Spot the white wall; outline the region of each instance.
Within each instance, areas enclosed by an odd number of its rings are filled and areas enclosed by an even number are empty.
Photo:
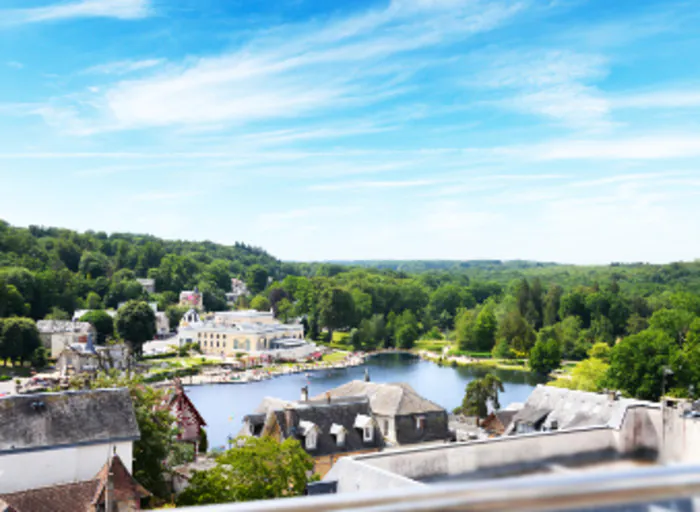
[[[700,460],[700,418],[682,417],[682,410],[678,409],[665,408],[665,434],[663,438],[664,449],[661,455],[665,463],[693,463],[697,464]]]
[[[362,491],[385,491],[396,488],[422,486],[425,484],[411,480],[402,476],[390,473],[382,469],[373,467],[359,463],[351,457],[343,457],[337,461],[324,478],[324,481],[338,481],[337,493],[344,493]]]
[[[114,448],[128,470],[132,473],[133,442],[120,442],[122,443],[94,445],[51,450],[25,452],[16,454],[0,455],[0,493],[7,493],[49,486],[90,480],[94,478],[111,456]]]
[[[550,459],[564,457],[575,457],[585,453],[616,449],[616,440],[611,429],[605,428],[590,428],[546,433],[527,434],[484,441],[415,448],[406,450],[386,452],[380,454],[355,457],[362,465],[381,469],[397,475],[413,479],[420,479],[435,476],[450,476],[506,466],[515,466]]]

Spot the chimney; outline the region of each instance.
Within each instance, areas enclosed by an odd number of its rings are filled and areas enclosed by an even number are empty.
[[[284,409],[286,425],[287,427],[287,437],[291,436],[293,431],[296,429],[295,412],[291,405],[286,405]]]
[[[309,398],[308,387],[309,386],[305,386],[301,388],[301,401],[303,402],[307,402]]]

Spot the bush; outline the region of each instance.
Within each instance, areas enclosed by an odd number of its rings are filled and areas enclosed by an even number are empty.
[[[0,375],[0,382],[3,382],[12,380],[12,377],[8,375]]]

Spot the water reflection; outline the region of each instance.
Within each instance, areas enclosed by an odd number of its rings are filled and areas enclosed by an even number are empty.
[[[311,372],[308,376],[304,374],[284,376],[261,382],[245,384],[194,386],[188,389],[188,394],[207,421],[210,445],[216,447],[225,445],[227,437],[238,433],[242,425],[242,418],[256,408],[264,397],[271,396],[289,400],[299,399],[301,387],[308,385],[311,397],[355,379],[363,379],[366,368],[373,382],[407,382],[422,395],[451,411],[461,403],[467,383],[490,372],[495,374],[503,381],[505,390],[500,400],[503,407],[513,402],[524,402],[533,388],[540,380],[530,373],[508,370],[500,370],[474,366],[464,367],[440,366],[407,354],[382,354],[369,359],[365,365],[341,370]]]

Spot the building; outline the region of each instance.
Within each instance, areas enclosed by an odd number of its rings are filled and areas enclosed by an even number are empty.
[[[170,324],[169,319],[166,312],[155,312],[156,330],[156,336],[161,338],[166,336],[170,334]]]
[[[79,321],[84,315],[93,311],[98,311],[98,310],[82,309],[78,309],[80,310],[75,310],[72,319],[73,323]],[[99,311],[103,311],[113,318],[115,318],[117,314],[117,310],[113,310],[101,310]]]
[[[240,297],[248,295],[249,291],[245,283],[241,280],[236,278],[231,278],[231,292],[226,294],[226,299],[229,304],[235,304]]]
[[[400,445],[434,441],[444,441],[452,438],[448,425],[448,415],[444,408],[422,397],[409,385],[405,383],[383,384],[356,380],[329,391],[330,395],[334,398],[339,398],[351,396],[365,396],[369,399],[373,417],[377,422],[386,441],[392,444]]]
[[[37,327],[43,346],[50,351],[50,357],[54,359],[58,357],[65,347],[78,343],[87,344],[89,336],[96,336],[96,329],[88,322],[53,320],[41,320],[37,322]]]
[[[170,394],[167,405],[173,415],[176,419],[179,432],[177,437],[178,441],[193,443],[195,446],[195,453],[198,452],[202,429],[207,425],[205,421],[195,406],[186,394],[180,380],[176,378],[174,388]]]
[[[102,389],[96,390],[9,396],[0,398],[0,494],[16,493],[29,490],[94,480],[112,453],[120,458],[128,472],[132,473],[133,444],[140,436],[132,402],[127,389]]]
[[[152,294],[156,293],[156,284],[155,279],[147,278],[137,278],[136,280],[143,288],[148,294]]]
[[[338,459],[353,454],[372,453],[381,450],[384,446],[383,437],[373,416],[368,397],[346,397],[334,398],[327,396],[321,399],[308,400],[308,389],[302,391],[302,400],[295,402],[284,402],[273,400],[265,400],[258,409],[258,413],[246,416],[244,420],[244,434],[255,436],[270,436],[280,441],[290,438],[297,439],[308,453],[314,458],[315,464],[314,472],[324,476]]]
[[[532,392],[522,408],[513,417],[505,434],[519,434],[542,431],[549,431],[594,426],[609,426],[614,427],[619,425],[628,409],[637,405],[645,405],[649,402],[632,399],[621,398],[618,394],[602,394],[579,391],[542,385],[538,385]]]
[[[324,480],[337,482],[337,492],[373,491],[401,487],[408,488],[433,484],[469,482],[543,475],[574,474],[578,472],[628,470],[666,462],[663,452],[668,452],[668,442],[665,438],[660,404],[637,401],[622,401],[615,395],[599,395],[594,393],[576,392],[559,395],[562,390],[547,387],[545,391],[537,388],[524,407],[513,416],[514,423],[516,417],[526,418],[526,425],[537,415],[526,411],[541,411],[548,391],[553,390],[548,403],[559,404],[549,412],[554,415],[544,422],[561,421],[566,427],[516,434],[518,428],[508,427],[514,434],[492,439],[419,447],[347,458],[339,461]],[[585,418],[583,424],[571,422],[567,418]],[[579,414],[579,409],[589,412]]]
[[[202,311],[204,307],[203,302],[203,294],[199,292],[198,288],[195,286],[194,290],[188,291],[181,291],[179,298],[179,305],[183,307],[190,307],[195,308]]]
[[[121,370],[125,370],[128,366],[129,352],[128,348],[124,343],[94,347],[90,341],[86,344],[74,344],[64,348],[57,360],[56,367],[61,376],[66,376],[74,374],[94,372],[98,370],[108,370],[112,369]]]
[[[514,417],[518,412],[518,410],[510,410],[506,409],[492,412],[485,419],[481,421],[481,427],[489,436],[500,436],[504,434],[510,426]]]
[[[151,495],[133,477],[118,455],[113,455],[97,474],[90,480],[67,484],[49,486],[12,493],[0,494],[0,510],[11,512],[41,512],[45,511],[58,512],[98,512],[106,510],[108,502],[116,511],[127,512],[140,510],[140,500]]]
[[[218,326],[234,326],[242,324],[256,324],[273,325],[281,323],[274,318],[273,311],[241,310],[237,311],[232,311],[218,312],[214,313],[213,323]]]

